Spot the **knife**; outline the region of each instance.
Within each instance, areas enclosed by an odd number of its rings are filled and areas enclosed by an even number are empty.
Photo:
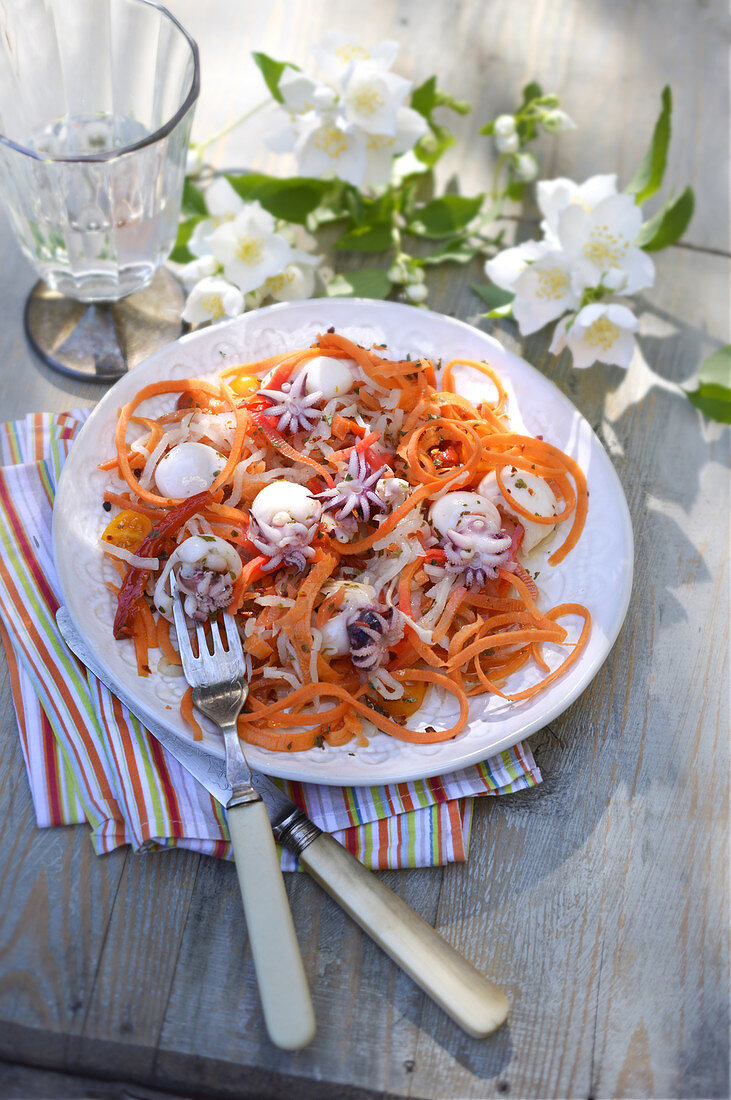
[[[267,775],[252,771],[254,784],[266,805],[275,839],[298,857],[304,869],[386,953],[468,1034],[481,1039],[497,1029],[507,1017],[509,1005],[506,995],[453,948],[434,929],[328,834],[321,831]],[[70,649],[82,662],[216,799],[226,805],[230,792],[224,776],[224,762],[183,739],[150,716],[141,716],[138,705],[122,685],[110,683],[111,677],[88,646],[66,608],[61,606],[56,615],[57,626]]]

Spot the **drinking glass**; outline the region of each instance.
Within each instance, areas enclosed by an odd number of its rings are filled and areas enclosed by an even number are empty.
[[[145,335],[133,358],[149,353],[149,343],[167,342],[180,332],[181,290],[168,272],[159,271],[176,239],[191,123],[200,85],[197,45],[169,11],[150,0],[0,0],[0,188],[16,239],[42,280],[31,294],[26,310],[26,328],[32,343],[48,363],[71,374],[111,379],[126,370],[140,323]]]

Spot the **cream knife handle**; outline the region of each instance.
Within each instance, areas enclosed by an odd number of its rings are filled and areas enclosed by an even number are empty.
[[[265,1023],[272,1043],[286,1050],[297,1050],[308,1044],[316,1033],[314,1012],[268,814],[263,801],[251,801],[227,809],[227,821],[234,854]]]
[[[504,993],[457,952],[406,904],[329,835],[323,833],[299,852],[299,859],[308,872],[318,883],[431,998],[469,1034],[478,1038],[487,1036],[505,1021],[508,1011],[508,1001]]]

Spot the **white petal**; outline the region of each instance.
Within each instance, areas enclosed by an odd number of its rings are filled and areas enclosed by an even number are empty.
[[[400,154],[408,151],[429,131],[428,123],[420,113],[409,107],[400,107],[397,113],[397,129],[395,137],[394,152]]]
[[[616,194],[604,198],[594,206],[591,214],[593,223],[597,225],[606,225],[615,234],[624,238],[630,243],[634,243],[639,233],[642,222],[642,212],[631,196],[623,194]]]
[[[515,282],[529,263],[538,259],[549,252],[551,248],[549,244],[531,240],[510,248],[503,250],[485,264],[485,271],[491,281],[504,290],[513,291]]]
[[[363,62],[353,66],[344,82],[344,108],[347,121],[360,127],[368,133],[395,136],[397,128],[397,113],[411,88],[410,82],[388,72],[369,62]]]
[[[314,272],[311,266],[306,267],[296,264],[289,264],[280,275],[268,280],[264,288],[266,293],[277,301],[293,301],[311,297],[314,286]]]
[[[303,175],[317,177],[334,175],[356,186],[361,186],[364,177],[366,164],[366,149],[365,136],[355,131],[346,131],[341,127],[329,122],[320,123],[315,126],[310,125],[299,139],[296,151],[299,169]]]
[[[629,308],[618,303],[608,303],[605,308],[607,317],[614,323],[627,330],[633,332],[637,330],[639,324],[637,319]]]
[[[304,73],[287,67],[283,73],[279,83],[279,89],[282,95],[286,109],[295,114],[301,114],[314,108],[314,99],[319,83]]]
[[[225,177],[221,176],[214,179],[206,190],[205,195],[207,206],[211,215],[218,218],[232,218],[244,209],[245,205],[244,201]]]
[[[524,298],[516,296],[513,302],[512,311],[522,335],[529,335],[544,327],[548,323],[554,320],[564,312],[563,306],[553,301],[547,301],[536,298]]]
[[[553,221],[555,216],[573,202],[579,190],[577,184],[567,178],[558,178],[551,180],[542,180],[537,184],[536,193],[538,205],[544,217]]]
[[[188,263],[179,271],[178,276],[186,289],[190,291],[196,283],[205,277],[213,276],[219,269],[219,263],[212,255],[208,254]]]
[[[220,320],[227,316],[232,317],[238,316],[243,311],[243,297],[239,290],[222,278],[212,277],[202,279],[193,289],[187,299],[182,315],[183,320],[192,323],[201,323]]]
[[[622,267],[626,275],[626,281],[623,292],[628,295],[634,294],[639,290],[653,285],[655,278],[655,265],[650,256],[639,248],[630,248],[625,256]]]
[[[549,349],[550,353],[557,355],[567,346],[566,335],[567,324],[572,320],[573,314],[562,318],[557,322]]]
[[[600,201],[609,196],[617,193],[617,174],[601,174],[591,177],[579,186],[578,190],[581,203],[592,210]]]
[[[267,146],[275,152],[280,153],[289,153],[293,152],[298,138],[299,132],[298,128],[290,119],[280,127],[267,134],[266,139]]]

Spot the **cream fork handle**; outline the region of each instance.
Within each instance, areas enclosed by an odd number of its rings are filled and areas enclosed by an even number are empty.
[[[301,864],[322,887],[428,995],[470,1035],[482,1039],[500,1026],[507,1017],[509,1005],[504,993],[444,940],[404,902],[330,836],[324,832],[298,853]]]
[[[284,1050],[297,1050],[308,1044],[315,1035],[315,1017],[307,981],[296,936],[268,814],[262,800],[237,805],[227,810],[227,820],[243,902],[248,932],[267,1031],[273,1043]]]

